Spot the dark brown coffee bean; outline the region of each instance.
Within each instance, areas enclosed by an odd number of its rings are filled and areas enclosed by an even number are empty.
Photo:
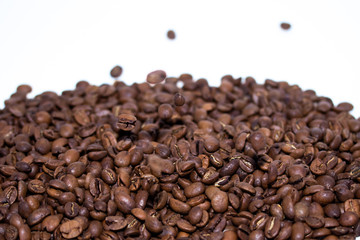
[[[179,229],[185,232],[190,233],[194,232],[196,229],[196,227],[191,224],[187,221],[183,219],[179,219],[176,224]]]
[[[204,138],[204,146],[206,150],[210,152],[214,152],[217,151],[220,145],[219,144],[219,140],[215,137],[211,135],[206,135]]]
[[[6,204],[12,205],[16,200],[18,196],[18,192],[16,188],[14,186],[10,186],[5,189],[4,190],[2,193],[4,197],[4,200],[7,202],[3,205],[8,205]]]
[[[107,216],[104,221],[105,228],[112,231],[118,231],[125,228],[126,227],[128,223],[124,217],[120,216]]]
[[[155,217],[147,215],[145,219],[145,225],[147,229],[151,232],[156,234],[162,232],[163,228],[163,226],[161,222]]]
[[[190,211],[191,207],[188,204],[176,199],[172,198],[170,198],[169,202],[169,206],[176,212],[182,214],[186,214]]]
[[[341,212],[340,213],[340,209],[337,204],[329,204],[324,207],[324,210],[327,216],[336,218],[340,216]]]
[[[135,201],[127,194],[123,192],[116,192],[114,198],[116,199],[114,199],[117,206],[120,211],[127,214],[134,208],[135,208]]]
[[[131,211],[132,214],[137,218],[144,221],[145,220],[147,215],[145,211],[143,209],[139,208],[133,208]]]
[[[79,213],[79,205],[75,202],[67,202],[64,207],[64,211],[65,215],[66,216],[70,218],[72,218],[76,217]]]
[[[321,204],[326,204],[330,203],[334,200],[335,196],[335,195],[332,191],[328,190],[323,190],[318,192],[313,195],[313,201],[317,202]]]
[[[228,206],[228,195],[224,192],[217,188],[213,186],[209,186],[205,191],[205,193],[207,196],[211,201],[211,205],[216,212],[224,212],[227,210]]]
[[[288,23],[283,22],[283,23],[280,24],[281,28],[284,30],[289,30],[291,27],[292,26]]]
[[[254,230],[256,231],[252,231],[250,234],[248,239],[251,240],[265,240],[265,235],[263,231],[261,230]]]
[[[170,104],[164,103],[165,104],[161,104],[158,109],[158,114],[161,119],[170,119],[172,117],[173,113],[173,109]]]
[[[199,182],[196,182],[188,186],[184,189],[184,193],[187,198],[191,198],[199,195],[205,192],[205,187],[203,183]]]
[[[43,182],[39,180],[31,180],[30,182],[29,180],[28,186],[28,190],[32,192],[37,194],[41,194],[45,192],[46,191],[45,186]]]
[[[166,72],[162,70],[157,70],[152,72],[151,72],[147,75],[147,79],[146,80],[148,83],[155,84],[159,83],[165,80],[167,75],[166,76]]]
[[[320,228],[324,226],[325,222],[324,223],[324,218],[320,216],[316,215],[312,215],[314,216],[307,216],[305,220],[308,225],[312,228]]]
[[[235,158],[233,158],[220,169],[219,174],[221,177],[224,176],[230,176],[232,175],[238,170],[239,166],[239,159]],[[245,164],[243,165],[247,166],[249,165]]]
[[[135,128],[135,126],[137,119],[134,115],[128,114],[121,114],[117,116],[118,121],[116,125],[118,129],[125,131],[130,131]]]
[[[120,74],[121,76],[123,70],[122,67],[121,67],[117,65],[118,66],[113,67],[113,68],[110,72],[111,77],[116,78],[120,77]]]
[[[75,220],[72,220],[65,222],[60,225],[60,231],[63,237],[67,239],[75,238],[79,236],[83,231],[83,228],[79,222]]]
[[[179,93],[176,93],[174,96],[174,104],[177,106],[183,106],[185,104],[185,100],[184,96]]]
[[[292,219],[295,217],[295,210],[293,200],[292,200],[290,195],[286,195],[283,200],[282,202],[282,206],[284,213],[287,218]]]
[[[192,225],[195,225],[201,221],[203,213],[203,210],[198,206],[196,206],[192,208],[189,213],[189,220]]]
[[[104,181],[106,183],[111,185],[115,183],[116,183],[116,173],[111,169],[105,168],[107,169],[103,169],[101,173],[101,177]]]
[[[267,222],[264,229],[265,236],[268,238],[275,238],[278,234],[280,230],[281,226],[281,222],[279,218],[275,217],[270,217],[267,221]]]
[[[309,207],[307,203],[303,202],[299,202],[294,205],[295,217],[295,221],[304,221],[307,216],[308,218],[309,212]]]
[[[349,211],[347,211],[342,214],[341,215],[339,221],[340,224],[345,227],[349,227],[353,226],[359,222],[359,217],[356,213]]]
[[[59,225],[63,217],[63,215],[62,214],[59,214],[55,215],[51,215],[45,218],[42,223],[43,229],[44,229],[49,232],[53,232]]]
[[[168,39],[172,40],[176,38],[174,37],[176,36],[174,31],[173,30],[169,30],[167,33],[167,35]]]
[[[293,224],[292,227],[291,239],[293,240],[297,240],[304,239],[305,233],[304,224],[301,222],[297,222]]]
[[[40,223],[44,218],[51,214],[50,210],[47,208],[41,208],[34,210],[30,215],[27,220],[27,223],[32,226],[33,225]]]
[[[6,240],[13,240],[17,239],[18,235],[18,229],[14,226],[10,225],[6,227],[5,231],[4,236]]]

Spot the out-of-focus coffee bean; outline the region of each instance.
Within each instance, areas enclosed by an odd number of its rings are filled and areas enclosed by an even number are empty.
[[[155,84],[159,83],[165,80],[166,76],[167,76],[165,71],[161,70],[157,70],[152,72],[151,72],[147,75],[147,79],[146,80],[148,83]]]
[[[179,93],[176,93],[174,96],[174,104],[177,106],[183,106],[185,104],[185,100],[184,96]]]
[[[117,65],[118,66],[113,67],[111,71],[110,72],[111,77],[116,78],[120,77],[122,73],[123,70],[122,67]]]

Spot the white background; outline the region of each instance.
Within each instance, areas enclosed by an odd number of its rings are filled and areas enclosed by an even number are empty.
[[[268,78],[275,80],[285,80],[293,84],[297,84],[304,89],[313,89],[320,95],[330,97],[336,104],[343,101],[351,102],[355,107],[353,113],[356,117],[360,116],[359,86],[360,76],[360,0],[292,1],[253,1],[174,1],[170,0],[158,1],[103,1],[63,0],[59,1],[19,0],[0,0],[0,98],[1,106],[20,83],[32,84],[33,90],[31,97],[49,89],[58,93],[68,89],[73,89],[77,81],[86,80],[93,84],[112,83],[109,72],[114,65],[121,65],[124,70],[120,79],[128,83],[144,81],[148,72],[158,69],[163,69],[171,76],[177,76],[185,72],[190,73],[196,78],[205,77],[214,85],[219,84],[222,75],[231,74],[235,77],[254,76],[259,83]],[[174,41],[167,40],[166,32],[170,29],[174,29],[177,36]],[[279,26],[282,21],[291,23],[292,27],[290,31],[284,31]]]

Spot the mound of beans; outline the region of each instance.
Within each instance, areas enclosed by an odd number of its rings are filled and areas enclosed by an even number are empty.
[[[219,87],[211,87],[205,79],[194,80],[190,73],[168,78],[164,71],[158,70],[148,74],[147,82],[128,85],[121,81],[94,87],[85,81],[78,82],[74,90],[65,91],[60,95],[49,91],[32,98],[26,98],[31,89],[29,85],[20,85],[0,113],[0,240],[61,239],[94,239],[98,240],[149,239],[235,240],[288,239],[353,239],[360,234],[360,183],[360,122],[349,113],[353,107],[350,103],[341,103],[335,106],[329,98],[317,96],[313,90],[303,91],[296,85],[268,80],[259,85],[251,76],[244,79],[224,76]],[[122,73],[118,67],[111,74],[117,78]]]

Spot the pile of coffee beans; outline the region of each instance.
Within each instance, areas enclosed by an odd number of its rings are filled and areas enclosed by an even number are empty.
[[[75,89],[58,94],[49,91],[32,98],[26,98],[32,87],[25,85],[19,86],[0,112],[0,239],[91,239],[110,240],[133,239],[192,239],[196,240],[313,239],[353,239],[360,234],[359,216],[360,212],[360,121],[349,114],[353,107],[350,103],[341,103],[335,106],[329,98],[317,96],[313,90],[303,91],[296,85],[268,80],[259,85],[251,76],[245,79],[224,76],[219,87],[211,87],[205,79],[194,80],[190,74],[167,78],[165,72],[159,70],[148,74],[148,83],[135,83],[130,86],[120,81],[95,87],[84,81],[78,82]],[[112,74],[115,78],[122,73],[118,67]]]

